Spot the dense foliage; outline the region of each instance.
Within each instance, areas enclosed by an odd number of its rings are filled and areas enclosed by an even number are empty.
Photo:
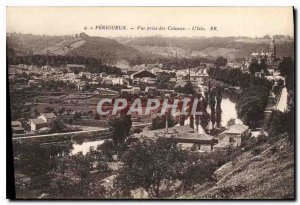
[[[286,86],[288,90],[294,90],[294,81],[295,75],[294,68],[295,70],[294,64],[294,60],[292,58],[288,57],[287,57],[283,59],[279,65],[279,69],[282,76],[283,75],[285,78],[286,82]]]
[[[183,87],[179,86],[175,87],[175,92],[180,93],[182,93],[188,95],[192,95],[196,94],[196,92],[191,82],[187,82]]]
[[[152,119],[151,127],[150,128],[151,130],[162,129],[166,127],[166,115],[162,115],[164,116],[158,116]],[[171,115],[167,115],[167,121],[168,127],[173,127],[175,124],[174,119]]]
[[[164,198],[174,194],[180,190],[188,190],[193,189],[194,185],[204,183],[213,180],[213,174],[216,169],[225,163],[233,159],[238,153],[230,149],[224,152],[216,152],[198,155],[181,149],[174,142],[172,138],[167,138],[161,137],[156,142],[144,140],[133,145],[123,156],[122,161],[124,162],[124,166],[117,178],[117,187],[121,190],[134,190],[142,187],[147,191],[151,198]]]

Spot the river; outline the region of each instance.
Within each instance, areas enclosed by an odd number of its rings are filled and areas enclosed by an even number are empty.
[[[241,123],[241,119],[240,121],[237,116],[237,112],[235,108],[236,102],[236,98],[225,93],[223,93],[222,95],[221,110],[222,108],[221,119],[221,126],[226,127],[229,120],[231,119],[235,119],[237,124]],[[97,148],[97,146],[103,144],[105,140],[97,140],[93,141],[87,141],[80,144],[76,143],[73,144],[73,148],[71,151],[72,154],[76,154],[80,152],[81,152],[85,155],[90,149],[92,147]],[[198,125],[198,133],[204,133],[204,130],[201,125]],[[189,125],[190,124],[190,120],[191,119],[187,118],[184,123],[185,125]],[[194,127],[195,131],[197,131],[197,127],[194,119]],[[208,105],[208,109],[207,110],[210,114],[210,110]],[[211,121],[209,126],[211,127]],[[175,125],[179,127],[179,124]]]
[[[84,153],[82,154],[85,155],[88,151],[89,153],[89,151],[92,146],[95,150],[96,149],[98,145],[102,145],[105,141],[106,140],[97,140],[95,141],[87,141],[80,144],[76,143],[73,144],[73,148],[71,152],[72,155],[76,154],[80,152]]]
[[[238,118],[236,108],[235,109],[236,103],[236,98],[225,93],[222,94],[221,111],[222,109],[221,118],[221,126],[226,127],[229,120],[231,119],[235,119],[237,124],[241,124],[243,122],[239,119]],[[204,130],[201,125],[198,125],[198,133],[204,133]],[[187,118],[184,123],[184,125],[189,125],[190,123],[190,118]],[[194,129],[197,133],[197,127],[194,119]],[[207,112],[210,113],[210,109],[208,105]],[[210,121],[208,127],[212,127],[211,123]],[[179,124],[178,124],[175,126],[179,126]]]

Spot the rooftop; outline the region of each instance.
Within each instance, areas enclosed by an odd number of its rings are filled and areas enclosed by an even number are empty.
[[[198,133],[179,133],[176,138],[186,139],[190,139],[205,140],[209,141],[213,139],[214,137],[210,135],[206,134]]]
[[[56,115],[53,113],[43,113],[42,115],[46,118],[51,119],[52,118],[56,118]]]
[[[11,125],[14,126],[21,126],[23,124],[19,121],[11,121]]]
[[[30,120],[32,123],[37,125],[38,124],[45,124],[45,121],[44,120],[40,118],[35,118],[37,119],[30,119]]]
[[[229,128],[226,132],[226,133],[235,134],[241,134],[245,132],[247,130],[248,130],[249,127],[245,125],[239,124],[235,124],[237,125],[234,125],[230,127]]]

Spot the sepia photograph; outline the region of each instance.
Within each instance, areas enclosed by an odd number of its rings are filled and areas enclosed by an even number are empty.
[[[7,6],[6,11],[6,49],[7,105],[7,154],[12,160],[6,165],[11,168],[9,185],[13,191],[12,199],[31,199],[38,200],[65,199],[159,200],[225,200],[231,199],[254,200],[295,200],[295,54],[294,7],[99,7]]]

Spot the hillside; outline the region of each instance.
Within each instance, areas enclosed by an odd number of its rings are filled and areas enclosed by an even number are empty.
[[[220,56],[224,56],[229,60],[233,60],[237,58],[243,58],[256,51],[268,51],[270,40],[269,38],[226,37],[212,37],[208,38],[202,37],[193,38],[165,37],[138,37],[134,38],[120,37],[112,39],[109,38],[89,36],[83,33],[73,36],[43,36],[27,34],[8,34],[7,41],[8,54],[27,55],[33,54],[38,55],[62,55],[79,56],[99,58],[105,63],[114,65],[121,61],[125,61],[129,62],[140,57],[145,61],[163,57],[167,58],[174,57],[182,57],[186,58],[203,57],[210,59],[214,59]],[[282,36],[276,38],[277,56],[294,56],[294,39]]]
[[[8,51],[18,55],[29,55],[39,51],[45,48],[63,41],[69,37],[65,36],[47,36],[43,35],[43,36],[39,35],[25,34],[11,34],[7,36],[7,47]]]
[[[140,52],[130,46],[127,46],[120,43],[115,40],[107,38],[99,37],[92,37],[85,35],[81,35],[82,39],[86,42],[85,43],[78,47],[68,52],[67,55],[80,56],[99,58],[103,60],[104,62],[113,64],[120,60],[125,59],[130,59],[137,56],[142,55]]]
[[[138,56],[145,57],[149,54],[144,54],[130,46],[124,45],[112,39],[100,37],[92,37],[82,33],[74,36],[43,36],[27,34],[15,34],[7,36],[7,42],[8,54],[27,55],[33,54],[38,55],[66,55],[75,56],[92,57],[101,59],[103,63],[114,64],[120,60],[135,58]]]
[[[169,56],[173,54],[173,56],[184,57],[198,57],[196,56],[206,57],[214,59],[221,55],[231,60],[235,58],[242,58],[248,56],[253,52],[258,51],[268,51],[271,38],[259,38],[237,37],[212,37],[208,38],[204,37],[191,38],[187,38],[153,37],[139,37],[137,38],[116,38],[116,40],[123,44],[131,46],[141,51],[145,52],[149,52],[153,54],[158,54],[164,56]],[[281,36],[275,37],[277,49],[277,54],[280,56],[293,56],[294,52],[293,48],[294,44],[293,38]]]
[[[286,138],[283,138],[272,144],[267,143],[244,153],[237,157],[235,160],[228,163],[219,168],[214,174],[215,178],[215,182],[207,183],[197,187],[192,191],[181,193],[175,198],[206,199],[276,199],[290,199],[294,198],[294,152],[293,147],[290,146]]]

